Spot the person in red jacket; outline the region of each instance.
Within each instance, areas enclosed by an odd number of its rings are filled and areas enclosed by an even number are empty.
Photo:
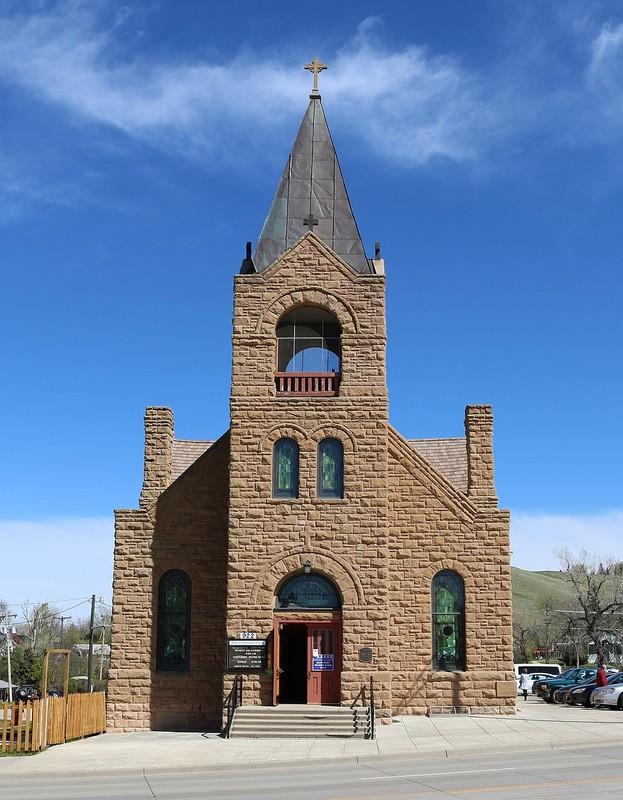
[[[602,663],[600,665],[596,675],[596,687],[598,688],[607,685],[606,664]]]

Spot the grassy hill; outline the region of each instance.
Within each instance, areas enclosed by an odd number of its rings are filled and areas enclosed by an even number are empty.
[[[533,614],[542,614],[545,607],[549,606],[555,608],[568,608],[569,585],[566,579],[566,573],[559,571],[542,571],[534,572],[512,567],[513,613],[518,618]]]

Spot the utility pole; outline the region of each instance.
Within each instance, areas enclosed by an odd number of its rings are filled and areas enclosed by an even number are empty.
[[[63,649],[63,640],[64,622],[65,620],[69,620],[72,618],[69,616],[59,616],[61,617],[56,617],[54,618],[60,620],[60,643],[59,645],[60,649]]]
[[[7,673],[9,688],[8,686],[9,696],[9,702],[13,703],[12,682],[11,654],[12,648],[12,632],[15,631],[11,629],[10,622],[10,618],[16,618],[16,614],[10,615],[7,608],[5,611],[5,628],[4,632],[6,636],[7,662]]]
[[[89,639],[88,660],[87,671],[87,693],[91,693],[93,689],[92,684],[93,655],[95,612],[95,605],[96,599],[95,595],[92,595],[91,600],[91,611],[90,618]]]

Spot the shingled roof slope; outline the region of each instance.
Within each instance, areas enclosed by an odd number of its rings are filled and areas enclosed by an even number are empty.
[[[437,439],[407,439],[409,444],[434,467],[461,491],[466,493],[468,481],[467,474],[467,447],[465,438],[441,438]]]
[[[172,480],[175,480],[193,464],[202,455],[213,445],[215,440],[206,441],[196,440],[186,440],[174,439],[172,449]]]

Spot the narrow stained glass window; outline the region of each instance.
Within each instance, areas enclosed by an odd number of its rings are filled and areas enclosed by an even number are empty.
[[[465,657],[465,596],[463,580],[457,573],[449,570],[443,570],[434,577],[432,585],[433,647],[433,668],[437,670],[460,671],[465,670],[466,666]]]
[[[273,451],[273,498],[298,498],[299,449],[296,441],[290,438],[282,438],[275,443]]]
[[[156,669],[163,670],[185,671],[189,669],[190,641],[191,581],[187,573],[180,570],[170,570],[162,576],[159,586],[158,620],[157,660]]]
[[[318,447],[318,496],[322,498],[343,498],[343,445],[338,439],[329,438],[321,441]]]

